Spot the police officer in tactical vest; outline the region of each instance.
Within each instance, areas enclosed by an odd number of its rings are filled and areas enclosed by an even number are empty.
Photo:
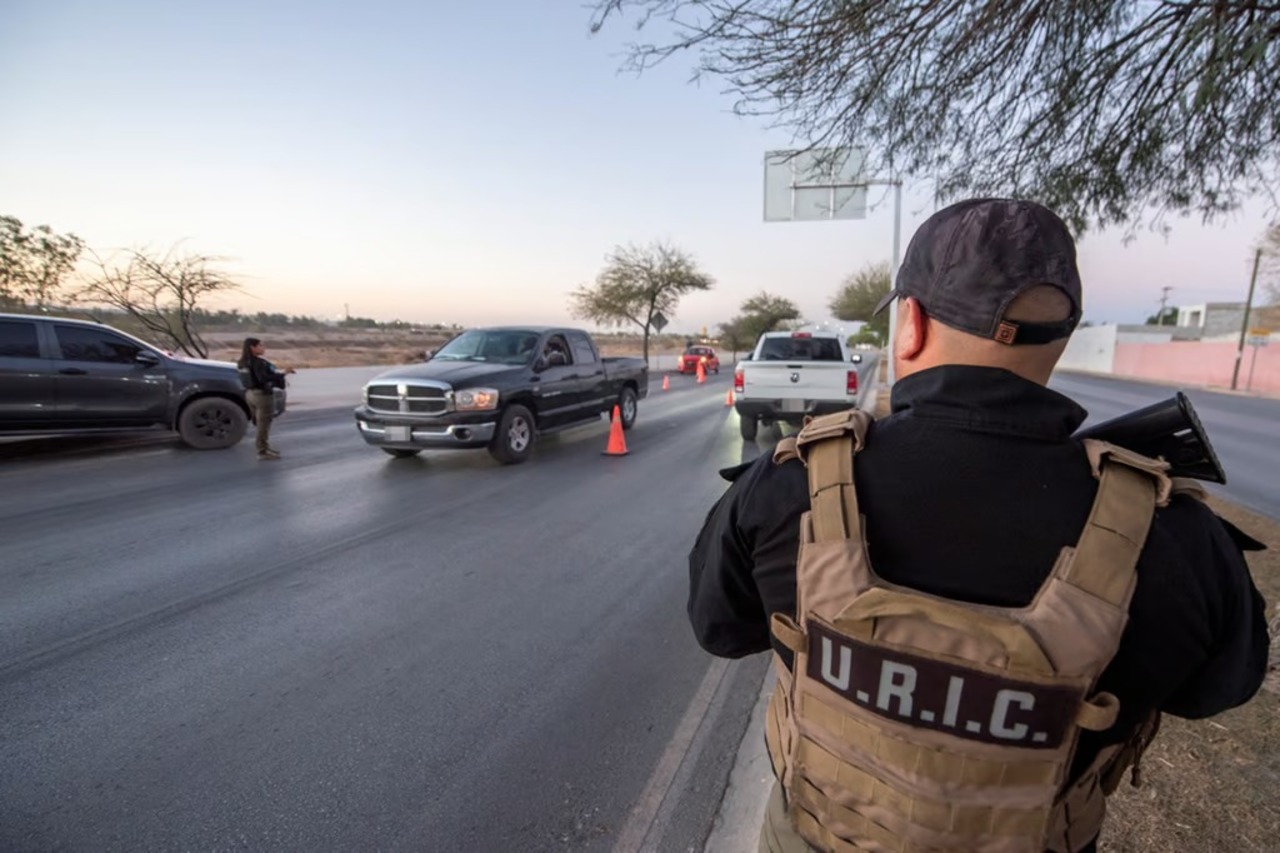
[[[1248,701],[1265,675],[1268,642],[1264,606],[1240,552],[1252,541],[1208,508],[1192,482],[1170,477],[1167,463],[1105,442],[1072,438],[1087,412],[1046,385],[1083,310],[1074,243],[1062,220],[1039,204],[1005,199],[976,199],[953,205],[930,217],[912,238],[894,288],[880,307],[898,299],[891,414],[878,422],[855,410],[815,419],[767,456],[725,474],[734,482],[709,514],[690,556],[689,618],[704,649],[730,659],[773,649],[777,684],[767,714],[766,741],[776,778],[760,840],[760,851],[1092,851],[1102,826],[1106,799],[1154,736],[1161,712],[1201,719]]]

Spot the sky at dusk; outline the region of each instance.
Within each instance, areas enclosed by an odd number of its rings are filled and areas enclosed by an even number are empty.
[[[570,322],[567,293],[593,279],[614,244],[665,239],[689,251],[717,283],[713,291],[684,298],[671,329],[686,332],[730,318],[743,300],[762,290],[792,298],[810,320],[821,320],[844,275],[891,256],[893,196],[875,189],[867,220],[765,224],[762,215],[763,153],[793,142],[761,121],[734,117],[715,80],[689,85],[690,57],[639,76],[618,73],[625,24],[591,37],[584,0],[491,0],[471,3],[173,2],[166,0],[6,0],[0,4],[0,214],[78,234],[100,252],[123,246],[184,247],[226,259],[246,290],[223,306],[329,317],[342,315],[448,323]],[[1176,219],[1169,239],[1144,230],[1126,247],[1119,233],[1088,234],[1079,246],[1087,321],[1140,322],[1155,310],[1164,285],[1173,304],[1244,300],[1254,243],[1264,228],[1262,203],[1212,226]],[[908,184],[902,212],[902,247],[934,206],[922,188]]]

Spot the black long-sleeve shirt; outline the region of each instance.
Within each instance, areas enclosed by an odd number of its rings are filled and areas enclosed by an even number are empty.
[[[285,376],[274,369],[274,367],[267,360],[257,356],[252,356],[247,363],[238,368],[242,383],[247,390],[272,391],[276,388],[285,388]]]
[[[1027,605],[1051,571],[1061,548],[1078,542],[1098,487],[1081,444],[1071,438],[1087,413],[1067,397],[1001,369],[946,365],[906,376],[893,386],[891,415],[871,425],[866,446],[855,458],[855,484],[870,556],[878,574],[890,582],[948,598],[1004,607]],[[1268,645],[1264,602],[1252,581],[1232,527],[1198,500],[1180,495],[1158,511],[1137,568],[1138,580],[1120,649],[1098,684],[1121,699],[1119,723],[1106,733],[1084,733],[1077,759],[1079,768],[1105,744],[1120,741],[1151,708],[1188,718],[1207,717],[1251,699],[1265,675]],[[714,655],[735,658],[770,649],[768,618],[773,611],[795,616],[799,516],[809,508],[807,471],[798,460],[775,466],[767,456],[739,468],[731,486],[709,513],[689,557],[690,583],[688,614],[699,643]],[[790,666],[791,653],[775,641],[774,647]]]

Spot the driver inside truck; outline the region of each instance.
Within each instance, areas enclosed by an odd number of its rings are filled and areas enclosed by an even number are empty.
[[[567,355],[559,339],[553,338],[548,342],[544,352],[544,356],[547,364],[552,366],[568,364],[568,360]]]

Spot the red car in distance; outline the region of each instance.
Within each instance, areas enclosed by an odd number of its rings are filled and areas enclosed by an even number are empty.
[[[696,373],[698,362],[702,362],[704,371],[718,374],[720,364],[714,348],[706,346],[690,346],[678,359],[676,369],[678,373]]]

